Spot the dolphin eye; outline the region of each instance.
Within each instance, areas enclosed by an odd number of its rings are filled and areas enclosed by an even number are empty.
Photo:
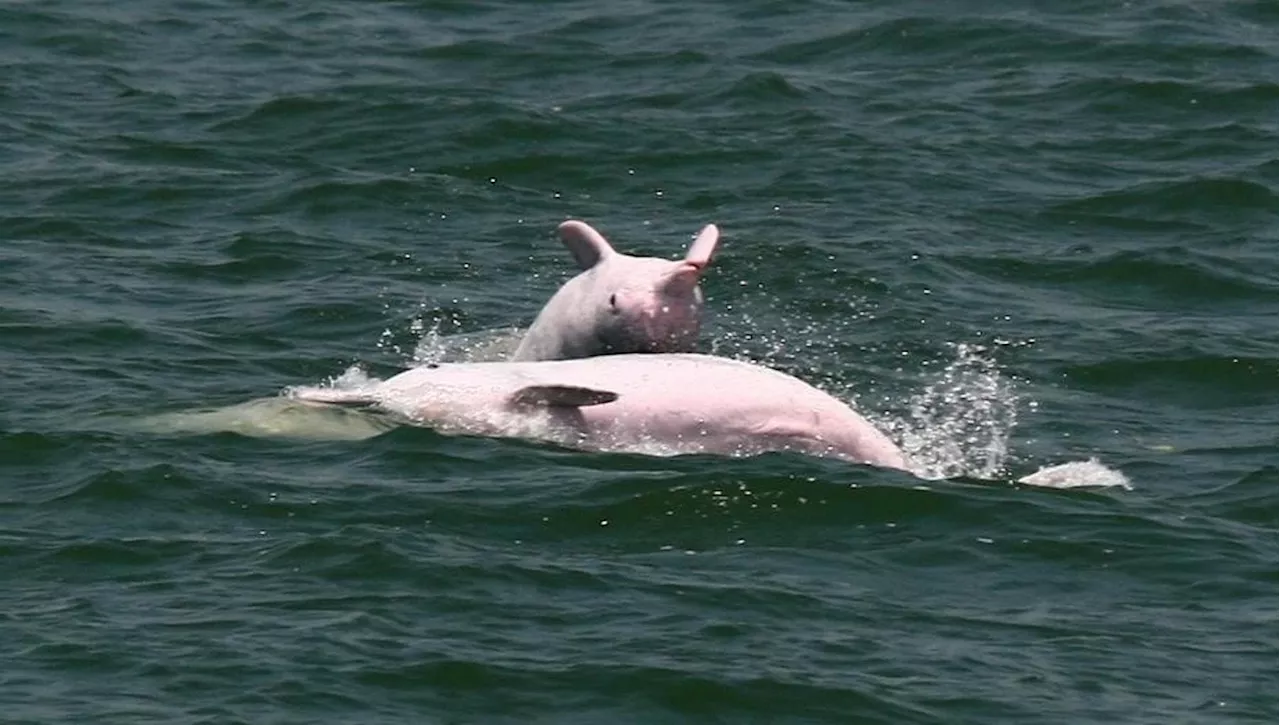
[[[609,304],[612,312],[618,312],[617,295],[615,293],[610,295],[609,300]]]
[[[425,366],[429,369],[437,369],[441,366],[437,363],[429,363]]]

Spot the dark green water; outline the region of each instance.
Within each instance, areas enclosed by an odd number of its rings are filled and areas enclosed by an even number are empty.
[[[785,723],[1275,723],[1277,716],[1277,5],[1259,2],[1020,3],[812,2],[74,2],[0,4],[0,401],[0,721],[19,723]],[[125,422],[240,403],[336,375],[356,361],[386,371],[498,329],[526,324],[571,268],[552,231],[566,217],[589,219],[626,250],[673,257],[706,221],[721,224],[725,242],[704,284],[711,309],[704,349],[772,364],[855,401],[946,481],[783,455],[736,460],[605,455],[399,429],[367,440],[305,440],[140,429]],[[1093,458],[1128,477],[1134,488],[1044,490],[1009,485],[1042,465]]]

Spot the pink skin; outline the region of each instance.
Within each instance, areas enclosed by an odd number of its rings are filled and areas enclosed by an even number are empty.
[[[908,466],[900,449],[871,423],[837,399],[789,375],[750,363],[699,354],[624,354],[565,361],[461,363],[419,367],[356,389],[305,387],[290,390],[291,397],[309,402],[372,406],[421,425],[448,433],[542,440],[584,450],[645,452],[669,455],[688,453],[750,455],[773,451],[792,451],[903,470]]]
[[[720,234],[714,224],[706,226],[691,245],[683,261],[631,256],[617,252],[601,234],[584,222],[570,220],[559,225],[560,236],[583,271],[567,282],[552,296],[527,331],[512,358],[513,362],[574,359],[606,354],[680,352],[693,351],[698,336],[703,298],[698,283],[716,248]]]

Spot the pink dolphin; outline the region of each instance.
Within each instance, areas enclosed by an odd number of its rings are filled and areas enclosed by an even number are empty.
[[[697,283],[715,250],[720,235],[715,225],[705,226],[680,262],[618,253],[600,233],[583,221],[569,220],[559,226],[560,237],[583,272],[566,282],[549,300],[525,334],[511,360],[534,361],[584,358],[597,355],[644,352],[688,352],[694,349],[699,330],[703,298]]]
[[[792,451],[905,470],[908,465],[900,449],[871,423],[837,399],[792,376],[758,365],[701,354],[625,354],[564,361],[455,363],[419,367],[355,389],[300,387],[289,390],[291,398],[318,403],[367,405],[446,433],[534,439],[586,450],[647,452],[660,454],[703,453],[750,455],[773,451]]]

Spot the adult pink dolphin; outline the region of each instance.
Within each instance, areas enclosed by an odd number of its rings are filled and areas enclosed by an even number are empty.
[[[904,470],[908,468],[904,455],[888,437],[844,403],[790,375],[757,365],[703,354],[614,354],[566,361],[453,363],[420,367],[353,389],[297,387],[287,393],[295,399],[318,403],[368,405],[441,432],[539,440],[585,450],[646,452],[662,454],[703,453],[750,455],[773,451],[792,451]]]
[[[570,219],[558,227],[561,239],[583,271],[565,283],[550,299],[527,330],[511,360],[534,361],[584,358],[602,354],[692,352],[699,333],[703,299],[698,283],[718,244],[719,232],[715,225],[704,226],[681,261],[632,256],[617,252],[599,232],[584,222]]]

